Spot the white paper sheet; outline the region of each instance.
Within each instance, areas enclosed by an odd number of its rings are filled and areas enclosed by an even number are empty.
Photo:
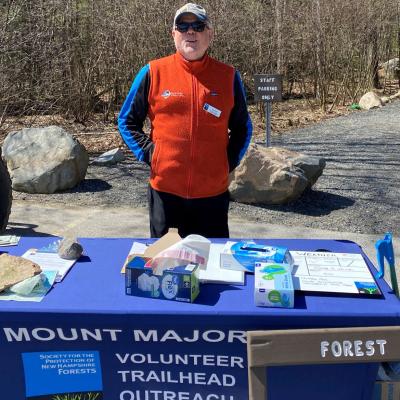
[[[127,265],[131,260],[133,257],[133,255],[144,255],[145,251],[148,247],[145,243],[138,242],[134,241],[125,260],[121,270],[121,273],[125,273],[125,269]]]
[[[128,255],[135,254],[144,254],[144,253],[148,246],[144,243],[134,241]]]
[[[321,252],[289,251],[294,258],[293,281],[296,290],[311,291],[362,294],[380,294],[380,291],[368,267],[361,254]]]

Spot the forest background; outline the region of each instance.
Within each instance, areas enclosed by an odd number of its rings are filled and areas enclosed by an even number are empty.
[[[136,74],[148,61],[174,52],[171,30],[174,12],[184,2],[160,0],[45,0],[0,0],[0,143],[6,133],[15,127],[42,124],[60,118],[83,130],[95,120],[115,127],[116,116]],[[400,81],[387,81],[377,76],[381,62],[400,56],[400,0],[204,0],[201,4],[208,10],[215,29],[215,38],[211,47],[211,55],[224,62],[234,65],[241,73],[254,119],[261,118],[255,129],[262,131],[262,106],[253,104],[253,75],[257,73],[279,73],[283,75],[284,99],[291,100],[294,107],[307,109],[308,114],[323,116],[347,111],[349,105],[358,101],[361,95],[372,88],[388,91],[398,90]],[[301,125],[301,118],[287,118],[284,125],[288,127]],[[272,112],[275,119],[291,110],[275,103],[281,114]],[[279,130],[279,121],[273,120],[272,128]]]

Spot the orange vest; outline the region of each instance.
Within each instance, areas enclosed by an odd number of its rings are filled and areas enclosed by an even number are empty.
[[[229,117],[234,104],[234,68],[205,55],[202,60],[188,62],[178,52],[170,56],[150,62],[150,85],[148,99],[149,104],[148,115],[151,122],[151,139],[155,145],[152,157],[150,184],[156,190],[173,194],[186,198],[198,198],[215,196],[226,191],[228,187],[229,164],[227,154]]]

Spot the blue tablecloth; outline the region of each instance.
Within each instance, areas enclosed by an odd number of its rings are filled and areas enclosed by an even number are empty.
[[[295,309],[255,308],[253,300],[253,275],[246,275],[246,286],[205,284],[201,288],[201,293],[194,304],[126,296],[124,292],[124,277],[120,271],[133,239],[80,239],[86,254],[71,270],[61,283],[57,284],[40,303],[0,302],[0,351],[3,360],[0,365],[0,381],[4,400],[53,398],[39,396],[60,393],[92,391],[102,393],[104,400],[201,399],[245,400],[247,396],[246,350],[244,332],[250,330],[400,325],[400,303],[383,280],[377,280],[383,295],[377,298],[296,293]],[[271,398],[286,399],[293,395],[301,399],[369,399],[376,368],[375,364],[351,365],[340,365],[272,368],[268,371]],[[362,253],[360,247],[353,242],[328,240],[266,239],[258,242],[286,246],[291,250],[303,250],[314,251],[323,249],[337,252]],[[39,360],[70,358],[74,353],[89,354],[86,365],[94,365],[92,372],[82,372],[86,367],[80,368],[76,359],[71,363],[73,372],[59,367],[50,369]],[[22,238],[18,246],[5,248],[10,254],[21,255],[29,248],[38,248],[54,240],[50,238]],[[169,359],[174,354],[182,355],[182,359]]]

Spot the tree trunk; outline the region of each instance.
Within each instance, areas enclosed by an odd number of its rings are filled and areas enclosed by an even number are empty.
[[[378,89],[382,88],[381,87],[378,74],[379,64],[378,40],[378,35],[377,28],[375,25],[371,34],[372,49],[371,60],[371,71],[373,88]]]

